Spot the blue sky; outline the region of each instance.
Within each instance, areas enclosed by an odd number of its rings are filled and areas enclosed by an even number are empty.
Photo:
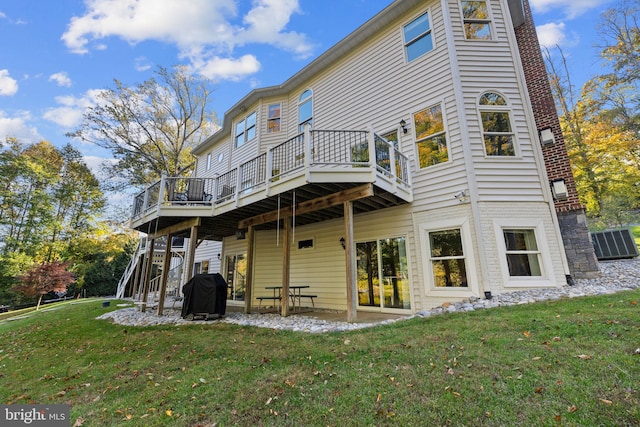
[[[221,117],[238,100],[254,88],[280,84],[309,62],[391,3],[390,0],[0,0],[0,141],[11,135],[26,143],[46,139],[59,147],[70,142],[84,154],[88,164],[94,166],[109,154],[96,147],[67,139],[65,133],[76,128],[85,108],[92,105],[99,90],[113,86],[114,77],[127,84],[139,83],[149,78],[157,65],[168,67],[178,64],[186,65],[214,82],[212,109]],[[567,56],[574,83],[581,85],[585,80],[599,72],[596,26],[601,12],[615,4],[615,0],[530,0],[541,43],[551,46],[559,43]]]

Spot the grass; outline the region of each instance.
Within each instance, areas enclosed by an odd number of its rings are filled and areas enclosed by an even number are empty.
[[[629,227],[634,238],[635,242],[639,249],[640,249],[640,225],[635,225]]]
[[[420,318],[353,332],[307,334],[211,322],[183,326],[125,327],[95,318],[115,306],[104,308],[99,301],[65,305],[57,310],[35,313],[31,317],[0,323],[0,402],[10,404],[71,404],[71,422],[81,419],[84,426],[214,426],[366,426],[370,425],[497,426],[529,425],[552,426],[640,426],[640,327],[639,290],[615,294]]]

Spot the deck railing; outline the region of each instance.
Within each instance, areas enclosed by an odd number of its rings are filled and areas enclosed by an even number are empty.
[[[345,167],[354,168],[373,167],[378,174],[385,177],[399,186],[410,188],[408,160],[393,144],[371,131],[349,131],[315,130],[306,129],[304,133],[298,135],[270,149],[266,152],[215,178],[171,178],[165,177],[135,197],[132,218],[139,217],[162,204],[179,205],[203,205],[220,204],[252,191],[258,187],[271,184],[302,169],[337,167],[336,172],[344,171]],[[371,164],[370,158],[375,158],[375,164]]]

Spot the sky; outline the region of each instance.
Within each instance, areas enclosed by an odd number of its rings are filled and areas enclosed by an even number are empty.
[[[134,85],[150,78],[158,65],[168,68],[179,64],[212,81],[214,89],[212,107],[219,118],[241,98],[255,88],[281,84],[315,58],[390,4],[390,0],[0,0],[0,142],[9,136],[28,144],[46,140],[60,147],[69,142],[83,154],[88,165],[94,168],[110,154],[95,146],[68,138],[65,134],[77,128],[86,108],[93,105],[100,90],[113,87],[116,78],[127,85]],[[602,11],[615,4],[615,0],[530,0],[541,45],[552,47],[559,45],[567,58],[572,80],[577,87],[599,72],[596,28]]]

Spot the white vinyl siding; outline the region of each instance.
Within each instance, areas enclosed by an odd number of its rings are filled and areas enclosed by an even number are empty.
[[[535,127],[534,123],[529,124],[521,91],[523,82],[518,80],[518,67],[515,62],[517,55],[512,54],[518,47],[510,45],[503,19],[504,15],[499,0],[487,0],[492,13],[492,21],[495,32],[493,40],[476,40],[472,43],[466,41],[459,0],[447,0],[452,23],[456,55],[459,67],[461,89],[467,125],[466,133],[469,143],[477,185],[479,199],[483,201],[529,201],[540,202],[545,200],[546,187],[542,180],[534,152],[536,141],[530,133],[530,129]],[[511,102],[509,110],[512,130],[515,136],[517,147],[516,156],[486,156],[481,119],[478,109],[478,101],[480,94],[500,88],[500,93]]]

